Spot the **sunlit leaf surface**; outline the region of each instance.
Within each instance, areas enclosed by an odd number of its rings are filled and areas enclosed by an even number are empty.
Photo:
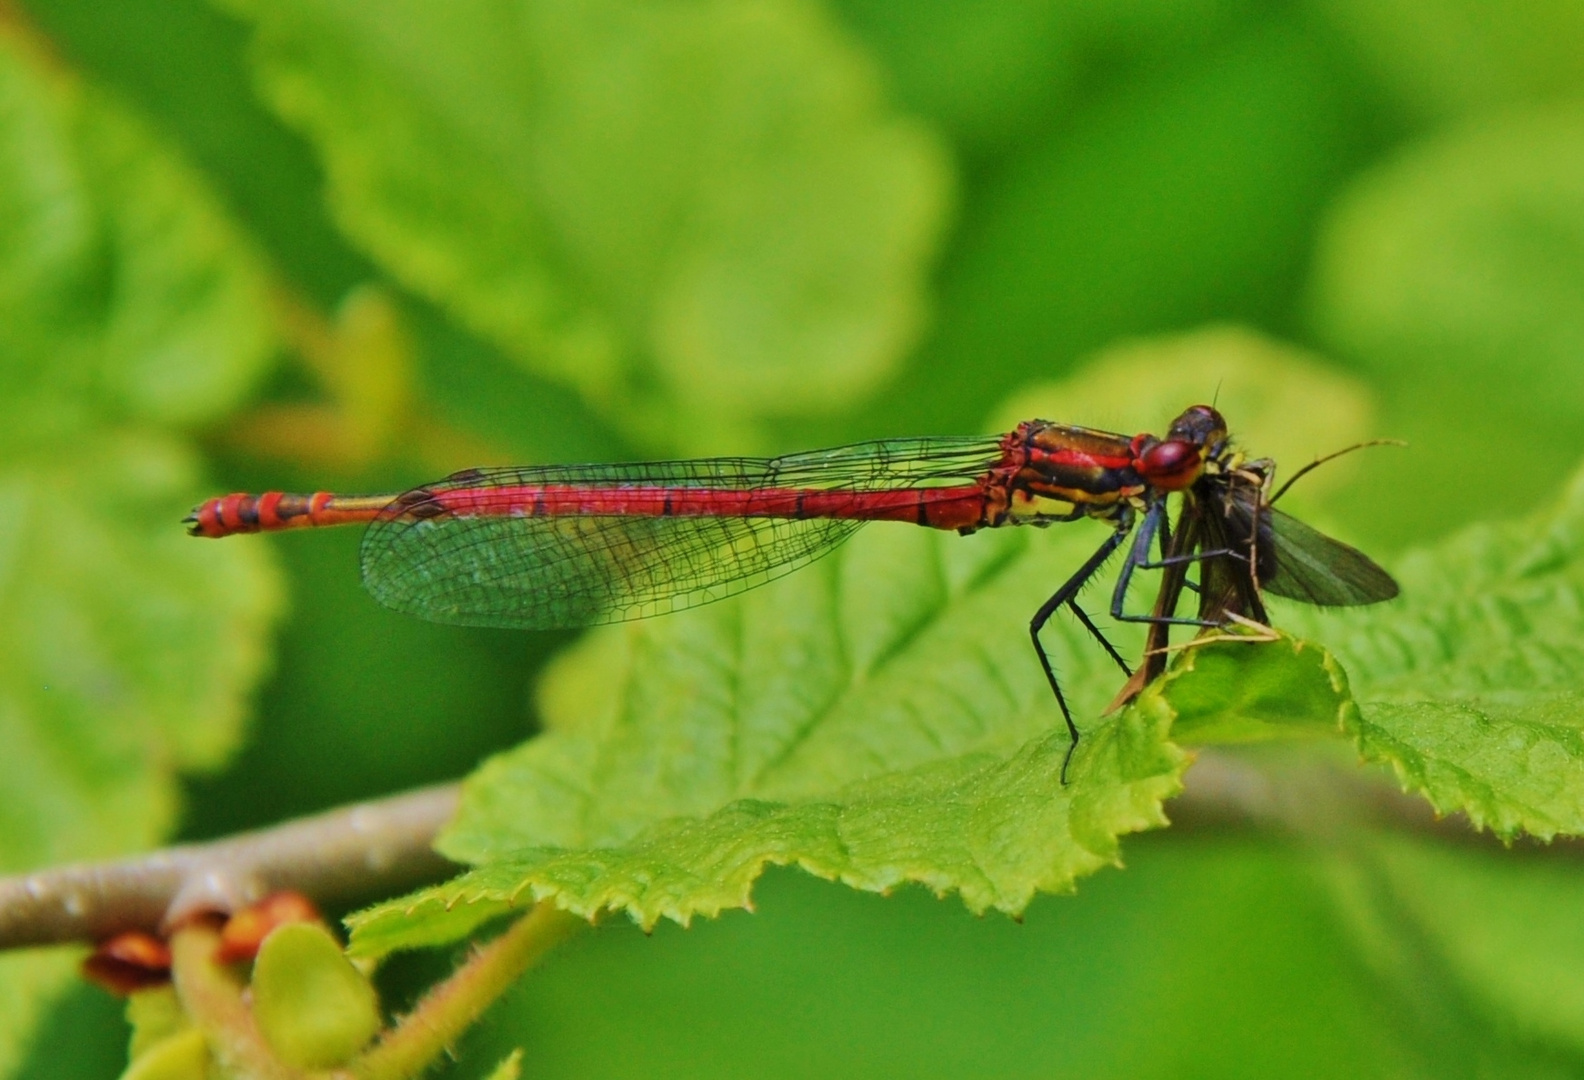
[[[540,892],[583,914],[615,907],[646,925],[747,903],[748,887],[766,863],[793,863],[862,888],[882,890],[910,881],[960,893],[972,909],[1022,910],[1035,889],[1065,889],[1076,876],[1115,860],[1117,835],[1162,823],[1158,801],[1173,792],[1186,758],[1163,740],[1170,713],[1159,711],[1089,724],[1064,788],[1058,778],[1068,742],[1017,613],[1029,610],[1085,546],[1085,536],[954,538],[881,527],[868,530],[831,559],[742,598],[670,618],[595,633],[554,672],[544,690],[549,733],[489,763],[470,783],[464,810],[442,845],[451,856],[484,866],[473,879],[442,887],[409,919],[405,900],[358,919],[357,946],[373,952],[447,933]],[[1072,627],[1054,624],[1047,637],[1083,717],[1096,717],[1122,675],[1080,644]],[[461,899],[478,902],[444,917],[439,908]],[[430,932],[430,918],[450,926]]]
[[[1404,597],[1384,609],[1328,614],[1282,605],[1277,620],[1332,647],[1346,668],[1363,706],[1357,734],[1365,756],[1391,763],[1406,786],[1423,792],[1443,813],[1461,809],[1477,824],[1508,838],[1522,831],[1543,837],[1584,832],[1584,710],[1578,696],[1584,665],[1584,474],[1579,473],[1554,509],[1512,523],[1472,528],[1399,564]]]

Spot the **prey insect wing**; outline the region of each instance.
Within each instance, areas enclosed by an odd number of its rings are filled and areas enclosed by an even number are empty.
[[[1371,604],[1397,597],[1399,589],[1394,579],[1363,552],[1327,536],[1269,504],[1261,488],[1248,483],[1227,485],[1223,498],[1225,522],[1232,546],[1247,548],[1257,519],[1258,529],[1256,570],[1259,588],[1271,594],[1319,606],[1353,606]]]

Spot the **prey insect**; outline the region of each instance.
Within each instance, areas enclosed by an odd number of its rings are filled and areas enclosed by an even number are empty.
[[[442,623],[536,629],[582,626],[647,617],[711,602],[773,580],[826,554],[868,521],[891,521],[965,533],[1013,525],[1045,526],[1093,518],[1111,527],[1098,549],[1036,610],[1029,627],[1034,650],[1072,738],[1069,763],[1080,735],[1040,631],[1065,607],[1128,676],[1133,671],[1078,601],[1079,593],[1138,528],[1110,600],[1113,619],[1158,627],[1222,625],[1212,618],[1128,613],[1123,604],[1134,571],[1243,559],[1234,530],[1204,540],[1151,562],[1150,547],[1164,532],[1168,496],[1202,490],[1197,499],[1219,498],[1239,464],[1220,413],[1200,404],[1179,415],[1164,437],[1122,434],[1034,419],[996,437],[891,439],[768,459],[720,458],[632,464],[469,469],[403,493],[367,495],[265,493],[228,495],[203,502],[185,519],[193,535],[208,536],[359,523],[367,525],[360,553],[364,584],[385,606]],[[1266,588],[1278,592],[1285,578],[1307,580],[1300,564],[1285,563],[1291,519],[1279,517],[1269,532],[1275,562],[1259,564]],[[1385,597],[1379,587],[1366,599],[1316,591],[1312,603],[1367,602]]]
[[[1208,469],[1183,492],[1177,522],[1163,542],[1163,570],[1141,665],[1112,704],[1112,710],[1127,702],[1165,669],[1172,647],[1169,640],[1173,620],[1157,617],[1175,612],[1186,589],[1198,593],[1197,625],[1237,631],[1241,640],[1268,640],[1273,633],[1264,600],[1266,593],[1325,607],[1368,605],[1398,596],[1397,582],[1361,551],[1318,532],[1275,507],[1294,482],[1324,462],[1354,450],[1377,445],[1402,445],[1395,440],[1372,440],[1320,458],[1301,468],[1272,494],[1275,462],[1229,458],[1222,469]],[[1197,585],[1187,581],[1191,564],[1200,567]],[[1216,639],[1202,635],[1193,645]]]

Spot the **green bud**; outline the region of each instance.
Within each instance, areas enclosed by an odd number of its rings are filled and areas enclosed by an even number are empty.
[[[132,1031],[128,1058],[137,1059],[172,1035],[190,1028],[190,1023],[172,987],[167,985],[131,993],[127,998],[126,1016]]]
[[[253,1011],[260,1030],[282,1062],[297,1068],[329,1068],[345,1063],[377,1033],[381,1025],[377,999],[372,985],[352,964],[327,929],[318,923],[295,922],[276,927],[263,941],[254,964],[252,980]]]
[[[206,1080],[210,1066],[210,1055],[203,1033],[195,1028],[188,1028],[155,1042],[134,1058],[122,1075],[120,1080]]]

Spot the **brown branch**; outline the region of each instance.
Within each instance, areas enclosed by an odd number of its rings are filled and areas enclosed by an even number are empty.
[[[128,929],[158,932],[197,912],[232,912],[277,890],[294,889],[323,904],[378,897],[445,876],[454,867],[431,850],[432,838],[455,811],[460,789],[448,784],[352,806],[211,843],[182,846],[114,862],[56,868],[0,880],[0,949],[72,942],[97,942]],[[1404,794],[1379,773],[1347,762],[1330,763],[1203,749],[1187,775],[1185,792],[1168,804],[1168,814],[1179,829],[1250,827],[1321,839],[1354,827],[1377,826],[1430,834],[1458,842],[1499,844],[1490,834],[1476,832],[1461,814],[1440,818],[1422,797]],[[1572,859],[1584,853],[1584,840],[1559,838],[1544,848]]]
[[[158,932],[197,913],[234,911],[275,891],[292,888],[325,905],[394,892],[445,876],[454,867],[431,849],[434,836],[456,811],[459,786],[444,785],[350,806],[214,842],[180,846],[112,862],[61,867],[0,880],[0,949],[72,942],[95,942],[127,930]]]

